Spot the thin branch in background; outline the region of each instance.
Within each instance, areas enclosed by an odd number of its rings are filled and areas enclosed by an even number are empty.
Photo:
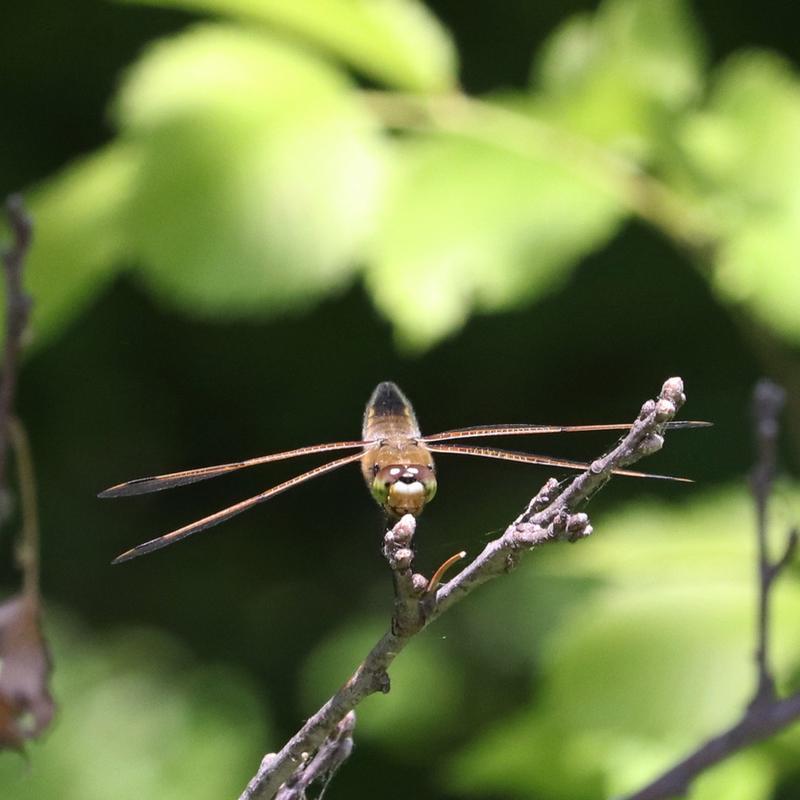
[[[0,748],[22,749],[26,741],[39,735],[50,724],[56,708],[48,687],[51,664],[45,641],[40,630],[41,602],[39,587],[39,533],[34,470],[30,448],[23,426],[13,413],[19,360],[31,304],[22,287],[23,269],[32,234],[32,225],[20,196],[14,195],[5,202],[13,241],[2,255],[6,281],[6,332],[2,378],[0,382],[0,494],[6,496],[7,453],[9,440],[15,453],[21,502],[21,532],[17,548],[17,561],[22,574],[22,591],[0,603],[0,744]]]
[[[27,434],[18,418],[12,416],[9,422],[9,430],[17,467],[22,522],[16,556],[18,565],[23,577],[22,591],[25,595],[39,603],[39,525],[36,486],[32,454]]]
[[[0,492],[6,493],[7,446],[9,434],[10,419],[13,412],[19,359],[22,343],[32,304],[31,298],[25,293],[22,283],[23,268],[32,239],[32,222],[26,211],[21,195],[13,194],[6,199],[5,208],[13,241],[2,255],[5,274],[6,292],[6,309],[4,350],[2,378],[0,382]]]
[[[779,417],[785,402],[785,392],[781,387],[767,380],[762,380],[756,385],[753,400],[753,411],[757,459],[751,474],[750,483],[756,509],[756,523],[758,583],[757,638],[755,653],[755,660],[758,678],[753,704],[775,699],[775,685],[769,663],[770,589],[777,574],[775,566],[770,560],[768,545],[768,505],[776,470],[777,444],[779,429]],[[794,538],[790,535],[787,550],[793,549]]]
[[[800,691],[784,699],[777,698],[769,655],[770,611],[771,590],[776,579],[793,557],[798,545],[798,530],[792,529],[788,533],[782,554],[775,560],[771,560],[768,550],[768,505],[776,470],[779,417],[785,398],[784,389],[764,379],[755,386],[753,405],[757,459],[751,474],[751,487],[756,508],[756,521],[758,596],[755,654],[756,688],[752,699],[740,718],[734,725],[709,740],[643,788],[627,796],[624,800],[663,800],[683,796],[701,773],[745,748],[766,739],[800,719]]]
[[[39,549],[35,486],[31,453],[24,427],[14,415],[14,404],[20,355],[32,304],[31,298],[23,290],[23,274],[26,257],[31,244],[33,232],[32,221],[26,211],[21,195],[15,194],[7,198],[5,204],[12,240],[2,254],[6,285],[4,357],[0,382],[0,497],[4,501],[8,494],[6,482],[9,440],[17,456],[22,507],[22,529],[17,554],[18,563],[23,575],[23,588],[28,597],[38,597]],[[6,514],[0,513],[0,523]]]
[[[614,470],[628,465],[660,449],[667,424],[685,402],[681,378],[673,378],[665,382],[657,400],[647,401],[628,432],[613,449],[592,463],[589,468],[564,485],[550,479],[500,537],[490,542],[471,563],[435,592],[427,593],[428,579],[413,572],[413,551],[410,546],[417,522],[410,514],[403,518],[385,535],[384,552],[394,576],[395,602],[391,628],[371,650],[348,681],[313,715],[279,752],[265,756],[257,773],[242,794],[239,800],[270,800],[290,786],[290,782],[320,750],[354,708],[370,694],[389,691],[388,668],[413,636],[481,584],[511,571],[525,553],[540,545],[557,540],[575,541],[592,533],[589,516],[578,509],[609,481]]]

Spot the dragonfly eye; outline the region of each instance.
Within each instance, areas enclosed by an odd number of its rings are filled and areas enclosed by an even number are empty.
[[[371,489],[374,499],[394,517],[398,518],[407,513],[418,515],[423,509],[426,503],[433,498],[436,490],[435,472],[426,465],[402,464],[396,464],[383,467],[377,471],[371,485]]]

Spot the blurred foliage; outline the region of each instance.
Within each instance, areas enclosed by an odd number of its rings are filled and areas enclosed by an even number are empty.
[[[381,144],[372,121],[354,101],[344,76],[320,61],[262,35],[230,27],[197,27],[174,41],[157,46],[131,71],[118,99],[117,118],[134,140],[140,161],[129,192],[127,229],[141,255],[144,278],[160,293],[188,309],[220,314],[281,310],[308,303],[341,284],[352,271],[353,259],[374,211],[382,173]]]
[[[441,635],[432,630],[422,635],[399,659],[391,671],[391,690],[388,695],[373,695],[360,705],[357,711],[359,734],[385,748],[390,748],[407,759],[427,764],[432,749],[448,740],[453,726],[458,724],[464,696],[464,680],[463,671],[442,645]],[[331,687],[345,682],[353,672],[353,653],[366,654],[386,631],[386,619],[382,616],[371,619],[357,618],[348,622],[347,627],[335,630],[309,654],[301,679],[303,704],[309,715],[331,695]]]
[[[752,687],[752,513],[741,486],[750,458],[744,408],[754,376],[770,370],[794,392],[794,442],[800,441],[800,279],[795,264],[800,226],[800,85],[792,62],[774,50],[747,47],[793,36],[780,11],[673,0],[507,3],[492,8],[450,0],[164,0],[119,2],[37,0],[5,9],[4,73],[17,77],[0,118],[0,177],[37,176],[29,197],[38,224],[27,284],[36,302],[31,354],[21,381],[19,407],[29,426],[40,472],[45,593],[66,613],[48,614],[59,709],[53,733],[30,751],[30,766],[12,754],[0,757],[0,795],[14,799],[236,796],[266,750],[275,747],[348,675],[389,619],[390,591],[378,548],[379,520],[353,469],[305,487],[188,544],[125,568],[108,568],[116,551],[280,481],[277,469],[111,508],[93,501],[97,489],[126,478],[356,435],[361,407],[377,380],[395,379],[410,393],[427,431],[502,421],[579,422],[628,419],[669,373],[686,377],[692,417],[714,419],[716,429],[671,439],[653,470],[691,475],[717,490],[615,482],[591,505],[597,535],[575,547],[544,548],[508,579],[487,586],[413,643],[392,668],[392,694],[373,697],[359,710],[356,754],[330,788],[330,798],[372,796],[379,780],[384,799],[450,797],[598,798],[636,785],[736,716]],[[478,551],[544,481],[542,471],[442,458],[438,498],[419,525],[419,567],[427,572],[456,550]],[[692,800],[797,797],[799,733],[792,731],[723,765],[697,783]],[[798,688],[800,646],[794,630],[800,596],[796,570],[780,580],[774,640],[782,689]],[[785,486],[774,503],[775,535],[796,517],[797,491]],[[595,454],[607,439],[540,446],[575,459]],[[116,85],[104,129],[98,103]]]
[[[326,52],[331,53],[374,79],[398,88],[422,91],[445,90],[454,87],[456,63],[454,47],[447,32],[418,0],[298,0],[289,4],[278,0],[119,0],[124,2],[202,10],[237,18],[249,23],[262,23],[293,34]],[[274,74],[271,79],[280,79],[284,75]],[[296,99],[301,102],[305,99],[300,94]]]
[[[291,4],[250,0],[155,0],[155,5],[213,12],[223,19],[193,27],[150,45],[129,70],[113,103],[117,140],[95,156],[44,183],[33,207],[42,218],[68,218],[76,206],[82,212],[70,227],[52,225],[34,253],[31,272],[41,303],[37,336],[44,339],[69,321],[114,268],[130,267],[165,301],[193,314],[248,316],[282,313],[316,302],[362,273],[378,308],[393,323],[400,343],[419,350],[458,330],[474,311],[499,311],[529,302],[563,283],[582,258],[604,245],[630,214],[694,250],[698,267],[722,297],[791,343],[800,341],[798,271],[792,268],[800,227],[800,83],[790,66],[773,53],[737,53],[709,74],[703,37],[686,0],[606,0],[595,12],[579,14],[558,27],[536,57],[529,90],[469,99],[456,89],[454,47],[444,27],[416,0],[307,0]],[[389,90],[375,95],[356,81],[347,68]],[[54,272],[52,252],[66,253],[72,269]]]
[[[505,633],[502,651],[521,650],[542,677],[536,700],[472,741],[447,769],[447,782],[463,794],[575,799],[616,796],[633,790],[704,740],[735,721],[754,690],[752,655],[756,603],[752,561],[753,541],[751,499],[744,493],[718,492],[675,507],[649,502],[630,506],[606,522],[604,533],[568,555],[540,552],[528,567],[528,580],[502,586],[503,604],[531,607],[537,602],[540,577],[589,581],[591,589],[548,630],[527,638],[519,627]],[[775,760],[769,744],[745,753],[709,773],[690,795],[693,800],[741,797],[770,798],[781,769],[791,769],[800,743],[800,731],[788,734],[795,756]],[[800,575],[796,569],[775,587],[772,655],[781,691],[797,690],[800,673],[800,643],[796,635],[796,620],[800,610]],[[772,532],[776,551],[783,545],[790,521],[796,518],[800,492],[783,487]]]
[[[249,778],[249,770],[260,760],[259,745],[266,741],[263,709],[257,708],[249,681],[229,667],[198,663],[172,637],[149,629],[121,629],[113,636],[99,640],[67,617],[50,608],[48,636],[56,664],[54,692],[62,701],[54,729],[28,750],[28,763],[20,756],[0,758],[0,780],[4,796],[30,800],[54,797],[90,800],[112,797],[124,800],[149,796],[163,798],[216,798],[236,795]]]

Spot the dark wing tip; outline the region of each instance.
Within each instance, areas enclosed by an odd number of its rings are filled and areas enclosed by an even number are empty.
[[[691,484],[696,482],[692,479],[683,477],[653,474],[648,473],[645,477],[662,480],[674,482],[688,483]]]
[[[647,473],[629,470],[622,468],[620,469],[612,469],[611,473],[617,475],[638,478],[643,478],[685,483],[696,483],[693,479],[683,477],[651,473]]]
[[[129,561],[139,556],[147,554],[163,547],[170,543],[170,541],[162,542],[162,536],[158,539],[149,541],[125,551],[112,560],[111,564],[114,565]]]
[[[134,549],[125,552],[121,554],[112,560],[111,563],[113,565],[121,564],[134,558],[138,555]]]
[[[144,494],[160,490],[165,488],[169,488],[171,484],[159,480],[155,477],[147,477],[132,480],[112,486],[98,493],[97,497],[101,499],[106,499]]]
[[[676,421],[672,421],[667,424],[667,429],[671,430],[690,429],[714,427],[714,422],[707,421],[687,420],[689,421],[680,420]]]

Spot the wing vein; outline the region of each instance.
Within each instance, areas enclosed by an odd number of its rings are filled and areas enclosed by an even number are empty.
[[[484,426],[477,426],[451,430],[421,437],[421,441],[425,443],[459,439],[484,437],[566,433],[600,431],[626,431],[630,429],[632,423],[607,423],[603,424],[554,426],[550,425],[524,424],[503,424]],[[691,420],[670,422],[665,427],[669,430],[678,430],[699,428],[712,426],[709,422]]]
[[[582,462],[486,447],[469,447],[445,444],[432,444],[427,446],[432,452],[450,454],[468,455],[516,462],[558,467],[577,470],[586,470],[591,468],[591,463]],[[692,482],[691,479],[620,469],[616,469],[611,472],[616,475],[683,482]]]
[[[340,458],[293,477],[261,493],[187,525],[156,538],[143,543],[119,555],[112,563],[117,564],[154,551],[175,543],[191,535],[221,523],[271,498],[308,480],[339,468],[362,458],[365,453],[361,452]]]
[[[198,482],[256,465],[329,451],[369,446],[372,442],[362,441],[345,441],[339,442],[313,445],[230,463],[135,479],[113,486],[99,493],[98,497],[105,499],[151,493]]]

